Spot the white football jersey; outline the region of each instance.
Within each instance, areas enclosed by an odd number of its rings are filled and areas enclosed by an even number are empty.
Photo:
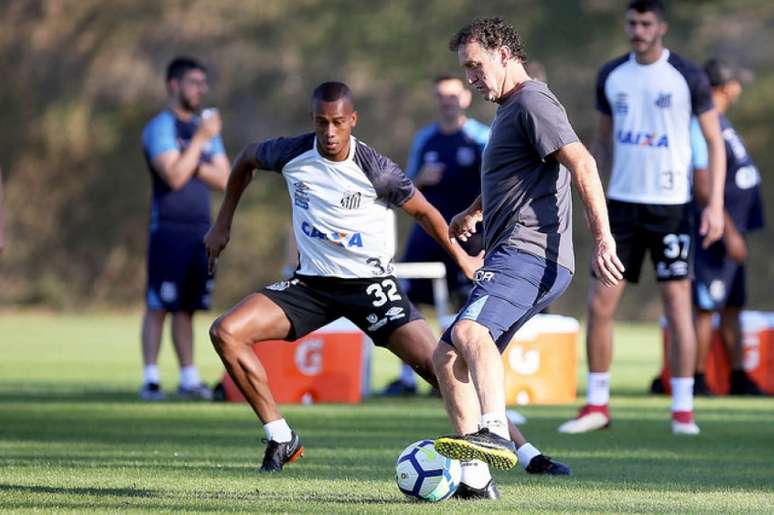
[[[674,205],[688,203],[691,198],[691,163],[690,122],[692,114],[697,116],[713,108],[710,86],[706,75],[697,67],[665,49],[660,59],[654,63],[647,65],[638,64],[633,54],[620,57],[604,65],[597,76],[596,102],[598,111],[613,117],[613,166],[607,193],[608,198],[620,201],[648,204]]]
[[[292,205],[292,223],[299,253],[299,266],[296,272],[301,275],[352,278],[380,277],[394,274],[392,262],[395,251],[395,219],[391,209],[402,205],[413,196],[416,190],[412,182],[394,162],[353,137],[350,142],[350,153],[344,161],[336,162],[327,159],[318,152],[314,133],[296,137],[268,140],[257,146],[256,157],[260,168],[281,173],[286,181]]]

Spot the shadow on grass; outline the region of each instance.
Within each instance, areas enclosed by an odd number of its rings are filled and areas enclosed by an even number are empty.
[[[141,497],[146,498],[159,496],[158,492],[151,490],[133,488],[135,487],[115,488],[83,487],[57,487],[33,485],[21,485],[0,483],[0,492],[5,491],[13,491],[36,494],[52,494],[75,495],[101,496],[112,497]]]

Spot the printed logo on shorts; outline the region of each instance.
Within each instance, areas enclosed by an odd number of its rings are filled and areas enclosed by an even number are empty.
[[[383,327],[388,322],[388,318],[378,319],[378,316],[376,321],[371,323],[367,328],[368,332],[373,332]],[[376,317],[376,315],[370,315],[366,318],[370,323],[372,319],[371,316]]]
[[[668,265],[664,262],[659,262],[656,268],[656,277],[662,279],[676,277],[684,277],[688,275],[688,262],[684,261],[675,261]]]
[[[377,322],[378,321],[378,317],[377,315],[372,313],[367,316],[366,319],[370,324],[373,324]]]
[[[266,289],[274,291],[283,291],[289,288],[289,287],[298,283],[298,279],[293,279],[288,281],[279,281],[272,284],[266,286]]]
[[[474,278],[474,282],[478,283],[485,282],[489,282],[495,277],[495,272],[483,270],[484,269],[480,269],[476,271]]]
[[[396,306],[390,308],[384,315],[389,318],[389,320],[393,321],[405,317],[404,308]]]
[[[709,293],[713,300],[717,302],[721,302],[725,298],[726,294],[726,290],[725,283],[721,280],[717,279],[710,282]]]
[[[161,284],[160,288],[159,295],[162,301],[169,303],[177,301],[177,289],[175,283],[166,281]]]

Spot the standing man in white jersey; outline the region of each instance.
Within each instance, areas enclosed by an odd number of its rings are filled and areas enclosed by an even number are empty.
[[[646,252],[650,252],[661,294],[672,343],[669,359],[672,372],[672,429],[675,434],[699,434],[693,413],[693,377],[696,349],[696,337],[692,321],[691,304],[692,244],[707,246],[720,238],[723,232],[723,195],[725,151],[707,77],[699,68],[663,47],[662,39],[667,30],[662,2],[658,0],[637,0],[629,2],[626,13],[626,32],[631,42],[632,52],[605,64],[598,74],[596,105],[600,115],[594,152],[601,169],[612,168],[607,195],[612,231],[617,243],[618,254],[626,269],[624,281],[614,286],[604,286],[595,276],[590,285],[587,337],[586,341],[589,369],[587,403],[576,418],[559,427],[561,433],[580,433],[608,427],[613,318],[627,281],[636,284]],[[690,143],[690,118],[696,116],[708,145],[711,187],[707,202],[698,221],[701,242],[693,242],[693,219],[691,210]]]
[[[350,89],[341,82],[325,82],[315,89],[312,100],[315,131],[297,137],[272,139],[245,147],[235,161],[218,218],[205,239],[211,269],[228,242],[231,224],[239,200],[257,168],[281,173],[286,180],[293,208],[292,224],[299,251],[299,266],[291,279],[273,284],[249,296],[213,323],[209,335],[227,370],[263,424],[268,442],[260,472],[277,472],[304,452],[301,441],[279,412],[268,387],[266,373],[251,347],[253,343],[266,340],[294,340],[342,316],[357,324],[375,343],[388,349],[409,364],[430,384],[437,385],[431,359],[436,343],[431,330],[401,290],[393,274],[393,220],[388,210],[397,206],[416,219],[454,259],[469,279],[481,265],[481,258],[470,256],[448,236],[448,227],[439,211],[435,209],[396,164],[350,134],[358,119]],[[537,452],[524,464],[527,473],[564,476],[570,469]],[[475,500],[483,495],[464,473],[461,481],[472,488],[460,488],[455,496]],[[512,424],[509,429],[517,444],[533,448]]]

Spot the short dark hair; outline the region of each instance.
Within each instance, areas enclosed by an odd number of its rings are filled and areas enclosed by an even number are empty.
[[[626,11],[633,10],[639,13],[653,12],[662,21],[665,17],[665,8],[663,2],[660,0],[631,0],[628,4]]]
[[[342,99],[346,99],[354,105],[353,95],[348,85],[342,82],[334,81],[328,81],[317,86],[314,90],[312,96],[312,101],[334,102]]]
[[[194,58],[185,56],[178,56],[171,61],[167,67],[166,74],[166,80],[169,81],[175,79],[180,80],[189,70],[199,70],[206,73],[207,69],[201,62]]]
[[[527,57],[521,38],[517,31],[501,17],[489,17],[487,18],[476,18],[469,24],[460,29],[450,40],[449,47],[451,51],[456,52],[460,47],[473,41],[477,42],[489,51],[505,46],[509,48],[513,57],[518,59],[522,63],[526,63]]]

